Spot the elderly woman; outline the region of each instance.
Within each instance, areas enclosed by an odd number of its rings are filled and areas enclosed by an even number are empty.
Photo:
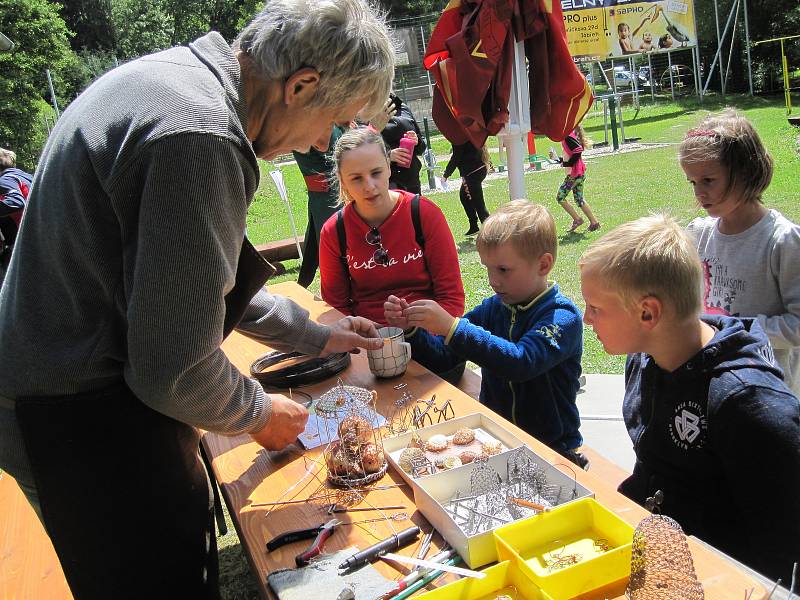
[[[0,297],[0,466],[14,476],[41,514],[75,598],[218,598],[215,538],[210,527],[208,480],[198,456],[198,427],[231,435],[248,433],[265,448],[278,449],[295,439],[308,417],[304,408],[284,397],[265,394],[257,382],[242,375],[227,359],[219,344],[236,324],[276,346],[313,354],[379,345],[373,325],[352,316],[328,329],[310,322],[307,313],[289,301],[260,292],[268,269],[245,238],[246,215],[259,181],[258,158],[270,159],[293,150],[326,149],[333,125],[379,109],[389,92],[395,62],[387,27],[365,0],[270,0],[230,47],[218,33],[211,33],[188,45],[134,60],[102,76],[68,107],[52,132],[40,161],[27,212]]]

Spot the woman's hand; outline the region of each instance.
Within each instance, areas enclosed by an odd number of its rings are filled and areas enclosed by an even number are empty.
[[[408,321],[404,314],[404,312],[409,306],[405,299],[392,295],[390,295],[384,303],[384,315],[387,322],[390,326],[399,327],[405,330],[410,328]]]
[[[385,103],[381,111],[371,120],[370,124],[379,132],[383,130],[387,125],[390,119],[395,115],[397,111],[393,101],[389,98]]]
[[[403,311],[410,327],[421,327],[435,335],[447,336],[453,324],[456,319],[436,302],[432,300],[418,300],[413,302]]]

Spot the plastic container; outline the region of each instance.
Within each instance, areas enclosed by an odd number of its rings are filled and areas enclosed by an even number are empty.
[[[484,579],[464,578],[420,595],[419,600],[493,600],[500,594],[507,595],[514,600],[552,600],[551,596],[546,594],[519,570],[513,562],[505,561],[482,571],[488,575]]]
[[[409,159],[404,163],[399,163],[402,167],[407,168],[411,166],[411,161],[413,160],[414,152],[417,142],[407,134],[399,141],[399,147],[408,151],[409,153]]]
[[[462,498],[470,495],[471,475],[474,468],[470,464],[437,473],[427,477],[411,480],[415,504],[417,508],[446,541],[457,551],[469,568],[475,569],[499,560],[505,560],[508,556],[498,558],[496,541],[492,529],[469,535],[457,524],[445,507],[458,490]],[[543,468],[548,482],[562,490],[557,506],[593,495],[592,492],[574,480],[572,475],[566,474],[529,449],[523,446],[520,450]],[[508,460],[518,450],[512,450],[489,457],[488,463],[501,477],[507,474]],[[518,522],[526,520],[523,516]]]
[[[555,600],[567,600],[628,578],[630,574],[631,549],[634,528],[592,498],[585,498],[499,528],[494,531],[498,560],[510,560],[528,577]],[[565,566],[551,569],[549,565],[554,563],[559,556],[566,562]],[[605,544],[608,549],[603,551],[599,544]],[[570,555],[576,561],[569,565]]]

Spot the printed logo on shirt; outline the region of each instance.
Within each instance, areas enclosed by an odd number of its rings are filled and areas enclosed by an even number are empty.
[[[559,340],[561,336],[562,329],[559,325],[555,324],[541,326],[536,332],[544,337],[554,345],[556,344],[557,340]]]
[[[388,264],[382,265],[376,262],[373,257],[366,261],[354,261],[352,256],[348,254],[347,256],[348,262],[353,270],[357,270],[361,269],[366,270],[370,270],[379,267],[391,267],[400,263],[400,261],[390,256]],[[405,255],[402,260],[402,264],[407,264],[410,262],[422,259],[424,255],[423,250],[417,249]]]
[[[681,403],[676,407],[673,418],[669,425],[669,433],[674,444],[679,448],[685,450],[701,448],[705,444],[707,429],[707,420],[701,406],[695,402],[686,401]]]
[[[734,311],[733,307],[737,297],[746,291],[747,282],[729,274],[729,269],[728,265],[721,263],[718,258],[702,260],[704,278],[704,296],[703,301],[705,314],[729,316],[738,316],[738,312]]]

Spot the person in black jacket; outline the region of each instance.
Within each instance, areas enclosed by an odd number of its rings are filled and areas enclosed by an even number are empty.
[[[419,157],[426,151],[426,144],[413,114],[409,107],[396,94],[390,94],[389,100],[394,105],[394,113],[389,119],[385,127],[380,130],[385,144],[390,151],[391,173],[389,182],[391,189],[401,189],[416,194],[421,194],[420,173],[422,165]],[[402,166],[408,160],[407,151],[400,147],[400,141],[407,132],[413,132],[418,140],[409,167]]]
[[[477,234],[479,230],[478,221],[482,223],[489,215],[485,202],[482,187],[482,182],[487,174],[487,167],[484,150],[476,148],[470,141],[464,143],[452,145],[452,156],[443,173],[443,180],[447,180],[457,167],[462,179],[459,195],[461,203],[468,218],[470,226],[465,235],[469,236]]]

